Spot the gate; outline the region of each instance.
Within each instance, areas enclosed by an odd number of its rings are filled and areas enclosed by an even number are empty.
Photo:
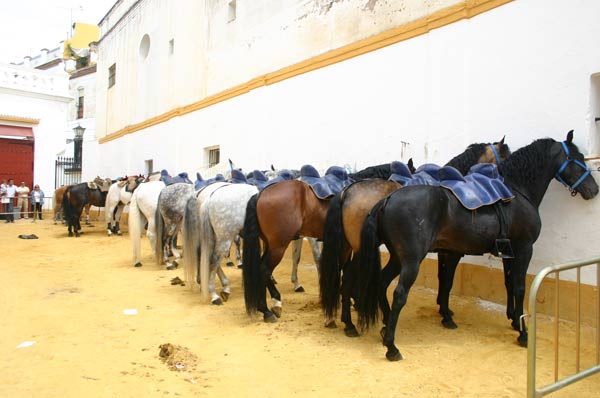
[[[55,163],[55,189],[63,185],[72,185],[77,184],[81,182],[81,163],[75,161],[75,158],[67,157],[58,157]]]
[[[600,256],[586,260],[584,260],[543,268],[535,278],[531,286],[529,298],[529,310],[531,318],[528,340],[527,377],[527,398],[536,398],[549,394],[577,381],[594,374],[600,372]],[[536,308],[538,291],[545,277],[552,273],[555,274],[554,344],[554,382],[539,389],[536,388],[536,345],[537,339]],[[576,365],[575,373],[559,380],[558,375],[559,324],[559,281],[560,272],[575,268],[577,275],[575,305],[576,309],[575,334],[576,355],[575,359]],[[581,310],[581,267],[596,265],[596,302],[595,306],[596,324],[595,344],[596,354],[596,365],[583,370],[580,369],[580,357],[581,351],[580,342]]]

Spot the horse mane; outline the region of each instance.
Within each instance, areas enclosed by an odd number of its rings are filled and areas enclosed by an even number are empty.
[[[488,145],[491,145],[487,143],[476,143],[469,145],[465,151],[451,159],[445,166],[451,166],[455,168],[461,172],[461,174],[465,175],[469,172],[470,167],[474,165],[485,151]]]
[[[355,173],[349,174],[350,178],[356,181],[363,180],[369,178],[375,178],[388,179],[391,174],[390,167],[390,163],[382,164],[381,165],[371,166],[364,169]]]
[[[550,148],[556,141],[550,138],[536,139],[533,143],[519,149],[515,152],[505,161],[499,167],[499,172],[512,184],[519,186],[527,186],[539,180],[546,171],[544,168],[540,167],[548,156]],[[571,145],[576,148],[574,144]]]

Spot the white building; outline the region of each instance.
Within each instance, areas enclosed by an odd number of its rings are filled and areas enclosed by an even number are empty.
[[[308,162],[322,169],[333,164],[349,163],[360,169],[369,165],[412,157],[417,165],[427,162],[444,163],[472,143],[496,141],[504,135],[513,151],[541,137],[563,140],[568,130],[575,129],[575,142],[597,169],[600,152],[600,137],[595,118],[600,115],[600,53],[598,49],[600,2],[557,0],[483,0],[479,1],[439,0],[424,2],[361,0],[330,1],[268,0],[252,2],[229,0],[212,1],[120,0],[102,20],[98,55],[97,136],[100,142],[96,174],[141,173],[152,163],[156,169],[193,172],[208,167],[210,151],[219,148],[222,159],[230,158],[246,169],[264,168],[272,163],[279,168],[297,168]],[[541,209],[544,226],[528,271],[535,274],[542,266],[595,255],[600,244],[595,222],[600,214],[600,200],[573,199],[560,183],[552,183]],[[500,260],[489,257],[469,257],[464,261],[485,266],[465,269],[463,287],[484,274],[502,279]],[[470,292],[484,296],[486,289],[473,286]]]

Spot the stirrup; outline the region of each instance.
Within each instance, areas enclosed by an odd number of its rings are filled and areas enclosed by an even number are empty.
[[[501,258],[514,258],[514,253],[509,239],[504,238],[496,239],[493,254]]]

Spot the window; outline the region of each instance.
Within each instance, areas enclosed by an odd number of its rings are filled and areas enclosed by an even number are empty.
[[[236,0],[233,0],[229,2],[228,9],[228,22],[231,22],[235,20],[236,18]]]
[[[116,64],[113,64],[113,65],[109,67],[108,80],[108,88],[109,88],[115,85],[116,81]]]
[[[77,119],[82,119],[84,116],[84,96],[80,93],[77,104]]]
[[[174,52],[174,39],[171,39],[169,42],[169,55],[172,55]]]
[[[220,149],[217,145],[217,147],[210,148],[208,149],[209,167],[212,167],[217,165],[220,161]]]

